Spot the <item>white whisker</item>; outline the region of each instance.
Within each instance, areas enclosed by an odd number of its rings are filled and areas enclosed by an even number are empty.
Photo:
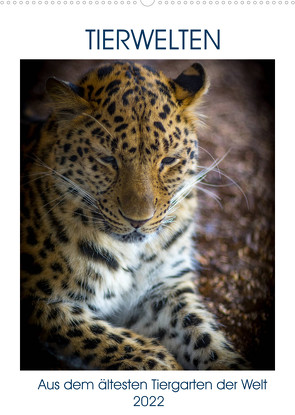
[[[204,148],[199,145],[198,144],[198,148],[205,152],[205,153],[209,155],[209,156],[213,161],[214,163],[216,160],[213,156],[208,150]],[[217,169],[219,170],[218,166]]]
[[[220,198],[213,193],[207,190],[200,187],[200,183],[201,184],[213,187],[214,185],[203,181],[210,172],[216,172],[221,177],[222,176],[228,179],[230,182],[229,184],[221,185],[216,185],[215,187],[224,187],[234,185],[240,190],[245,199],[248,209],[249,207],[247,198],[244,192],[238,184],[232,179],[227,175],[220,170],[218,166],[224,159],[227,156],[231,149],[229,149],[221,158],[217,159],[213,159],[213,163],[207,167],[205,166],[198,166],[198,169],[202,169],[198,173],[186,182],[182,188],[175,194],[171,201],[170,206],[168,210],[168,214],[175,212],[178,208],[180,203],[185,199],[196,185],[202,191],[212,197],[220,204]]]
[[[87,218],[88,219],[92,220],[93,223],[105,223],[105,221],[101,218],[95,218],[93,217],[94,216],[88,215],[84,213],[75,212],[75,215]],[[70,213],[70,214],[73,212],[69,211],[65,211],[66,213]],[[97,213],[96,211],[95,213]]]
[[[84,198],[84,201],[86,201],[88,206],[94,207],[94,208],[93,212],[97,213],[98,209],[95,198],[70,179],[49,166],[36,156],[34,154],[35,160],[36,161],[37,161],[40,166],[44,167],[52,173],[58,178],[63,181],[70,184],[73,189]],[[71,190],[67,189],[68,192],[71,192]]]
[[[85,113],[83,113],[81,114],[90,118],[100,125],[110,136],[112,138],[113,138],[112,135],[105,126],[94,117],[89,114]]]
[[[54,209],[59,205],[60,205],[65,198],[66,197],[66,193],[65,195],[59,197],[59,198],[55,199],[55,200],[60,199],[57,203],[48,210],[46,212],[42,217],[43,218]],[[46,206],[48,204],[54,202],[52,201],[50,202],[43,206]]]
[[[61,195],[54,199],[48,202],[41,207],[45,208],[48,204],[49,205],[54,202],[62,198],[63,199],[65,199],[66,195],[67,194],[62,194],[64,195]]]
[[[220,172],[222,176],[223,176],[231,182],[229,185],[229,186],[232,185],[236,186],[242,194],[246,202],[247,207],[249,210],[249,206],[248,199],[245,193],[238,183],[229,176],[224,173],[222,171]]]
[[[205,189],[200,186],[198,186],[198,189],[208,195],[217,202],[221,209],[222,208],[223,208],[222,204],[221,203],[221,198],[214,193],[210,191],[207,189]]]
[[[175,221],[176,217],[177,216],[173,216],[167,215],[162,222],[162,226],[165,225],[167,225]]]
[[[36,178],[30,180],[23,183],[23,185],[26,185],[38,180],[44,177],[49,176],[51,175],[50,171],[48,174],[48,172],[44,173],[46,172],[42,173],[35,173],[36,176],[38,175],[38,177],[35,177]],[[26,177],[28,177],[27,175]]]

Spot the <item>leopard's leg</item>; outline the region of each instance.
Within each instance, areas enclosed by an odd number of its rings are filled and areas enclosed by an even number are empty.
[[[180,366],[166,348],[156,340],[146,338],[128,329],[113,327],[108,322],[98,319],[93,312],[82,306],[63,302],[50,303],[40,299],[34,303],[30,302],[31,314],[30,323],[38,328],[41,342],[47,346],[56,357],[61,359],[74,368],[81,368],[108,370],[180,370]]]
[[[143,311],[135,310],[134,318],[131,317],[129,327],[133,330],[150,337],[158,338],[161,343],[176,357],[178,362],[186,369],[212,370],[223,369],[248,369],[247,363],[234,349],[221,330],[214,317],[203,305],[200,297],[196,293],[196,288],[193,282],[189,281],[184,281],[180,279],[172,284],[160,284],[159,289],[154,289],[140,306]],[[140,318],[135,316],[143,316]]]

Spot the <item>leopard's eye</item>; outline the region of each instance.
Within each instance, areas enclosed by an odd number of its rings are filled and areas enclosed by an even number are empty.
[[[115,157],[111,156],[107,156],[105,157],[101,157],[100,160],[105,164],[111,164],[114,169],[118,169],[117,161],[116,161]]]
[[[102,157],[101,160],[106,163],[111,163],[116,162],[116,159],[114,157],[110,156],[105,156],[107,157]]]
[[[175,158],[169,157],[164,158],[161,162],[162,164],[163,165],[170,165],[174,163],[177,159]]]

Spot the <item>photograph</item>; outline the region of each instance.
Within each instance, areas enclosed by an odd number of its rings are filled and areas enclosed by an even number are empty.
[[[275,370],[275,60],[178,59],[148,60],[49,60],[20,59],[21,231],[20,370],[168,370],[172,371]]]

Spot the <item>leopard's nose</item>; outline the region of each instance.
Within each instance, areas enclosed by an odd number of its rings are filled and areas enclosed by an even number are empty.
[[[120,212],[124,219],[130,223],[132,227],[134,227],[136,229],[140,228],[142,226],[147,222],[152,219],[153,216],[149,217],[150,218],[138,220],[126,217],[120,210]]]

